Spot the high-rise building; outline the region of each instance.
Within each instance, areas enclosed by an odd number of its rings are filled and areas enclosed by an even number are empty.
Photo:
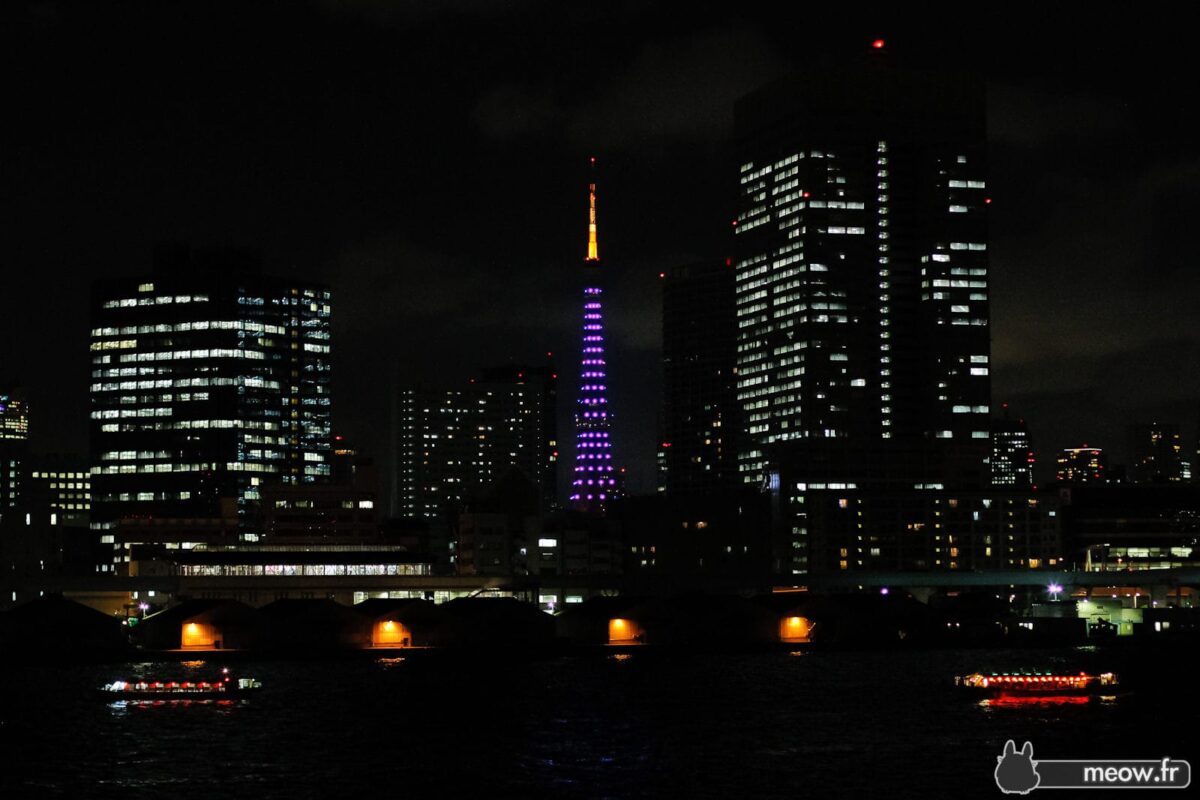
[[[24,475],[28,454],[28,436],[29,430],[28,405],[20,388],[0,386],[0,516],[16,513],[21,504],[24,493]]]
[[[174,247],[157,250],[151,276],[100,281],[93,286],[91,317],[91,436],[92,526],[109,542],[120,520],[227,518],[232,503],[241,541],[256,541],[262,533],[257,507],[260,484],[271,482],[290,484],[324,482],[330,474],[330,292],[327,287],[286,278],[267,277],[253,256],[236,251],[208,251]],[[114,557],[118,563],[129,557],[119,552]]]
[[[555,410],[557,376],[552,365],[540,367],[514,366],[484,370],[484,379],[455,390],[410,389],[402,393],[397,465],[399,473],[400,509],[402,516],[453,519],[469,497],[481,493],[514,465],[539,487],[544,511],[552,508],[556,483],[557,441]]]
[[[1178,424],[1154,422],[1129,426],[1129,449],[1131,461],[1130,479],[1135,484],[1182,482],[1190,479],[1190,463],[1183,453],[1181,429]]]
[[[1077,448],[1066,448],[1060,451],[1056,461],[1056,481],[1066,484],[1102,484],[1108,481],[1108,468],[1107,457],[1101,448],[1089,447],[1086,443]]]
[[[619,472],[613,464],[610,438],[611,418],[607,396],[607,366],[602,301],[603,285],[598,246],[596,207],[596,185],[594,178],[589,185],[589,217],[587,253],[584,262],[583,314],[580,380],[575,418],[576,432],[575,457],[569,501],[578,509],[588,511],[603,511],[606,504],[620,496]],[[591,162],[594,171],[595,161],[592,157]]]
[[[807,69],[802,76],[769,86],[739,102],[736,110],[739,168],[739,210],[735,225],[738,396],[748,436],[738,457],[743,481],[766,484],[775,446],[784,442],[834,440],[869,443],[889,438],[977,452],[981,464],[989,451],[990,358],[984,86],[976,77],[899,68],[879,49],[868,62]]]
[[[89,522],[91,497],[90,478],[84,458],[55,456],[35,459],[31,463],[28,472],[28,492],[35,509],[54,515],[53,524],[66,524],[86,528]]]
[[[542,510],[547,511],[558,507],[558,461],[559,457],[558,426],[557,370],[552,361],[540,366],[527,364],[488,368],[483,370],[481,380],[482,386],[524,386],[524,400],[535,408],[531,427],[525,426],[514,463],[533,481],[540,487]],[[553,353],[547,352],[547,359],[552,358]]]
[[[705,493],[737,486],[736,436],[739,429],[735,375],[736,329],[734,314],[734,271],[730,262],[714,262],[670,269],[662,274],[663,298],[663,376],[664,380],[663,433],[660,447],[665,492],[670,494]]]
[[[992,487],[1025,490],[1033,487],[1033,469],[1035,458],[1026,424],[1023,419],[1010,417],[1007,404],[1003,404],[1003,416],[992,421],[991,435],[990,482]]]

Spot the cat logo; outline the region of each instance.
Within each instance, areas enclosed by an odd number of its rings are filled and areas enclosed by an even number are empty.
[[[1027,794],[1039,785],[1040,777],[1036,769],[1037,763],[1033,759],[1032,743],[1026,741],[1021,751],[1016,751],[1014,742],[1010,739],[1006,744],[1002,756],[997,757],[998,764],[994,773],[997,786],[1006,794]]]

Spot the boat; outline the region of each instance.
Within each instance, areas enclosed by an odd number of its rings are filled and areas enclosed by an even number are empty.
[[[262,688],[261,682],[252,678],[233,678],[226,667],[219,679],[212,681],[133,681],[117,680],[104,685],[97,690],[104,697],[112,701],[127,700],[216,700],[240,698],[258,691]]]
[[[1082,671],[1077,673],[1025,672],[1008,672],[976,673],[955,677],[955,685],[965,692],[975,696],[992,697],[1011,696],[1038,696],[1042,697],[1095,695],[1112,694],[1117,690],[1118,678],[1114,673],[1108,672],[1093,675]]]

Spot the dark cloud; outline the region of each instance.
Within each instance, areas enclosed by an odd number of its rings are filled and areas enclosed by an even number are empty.
[[[1011,144],[1034,149],[1042,149],[1064,139],[1076,144],[1081,140],[1081,132],[1086,132],[1088,141],[1103,137],[1119,137],[1123,128],[1127,125],[1130,111],[1127,101],[1122,97],[1027,88],[995,81],[989,88],[989,137],[993,143]]]
[[[570,93],[547,74],[536,84],[504,84],[487,93],[476,106],[474,117],[486,135],[507,138],[532,134],[563,136],[585,150],[620,151],[662,141],[682,141],[713,146],[726,140],[732,132],[733,104],[741,96],[785,72],[785,62],[768,37],[757,27],[739,25],[732,27],[702,30],[671,38],[646,42],[610,75],[587,90]]]
[[[578,141],[595,140],[610,148],[644,145],[647,140],[664,139],[715,143],[723,141],[732,133],[733,103],[741,96],[782,74],[786,64],[760,28],[747,26],[699,31],[686,38],[647,43],[626,67],[619,71],[614,82],[576,111],[567,130]]]

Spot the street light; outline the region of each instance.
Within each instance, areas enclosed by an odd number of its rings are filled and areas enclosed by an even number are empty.
[[[1047,587],[1049,592],[1051,595],[1051,599],[1057,601],[1059,593],[1063,592],[1063,588],[1061,584],[1053,583]]]

